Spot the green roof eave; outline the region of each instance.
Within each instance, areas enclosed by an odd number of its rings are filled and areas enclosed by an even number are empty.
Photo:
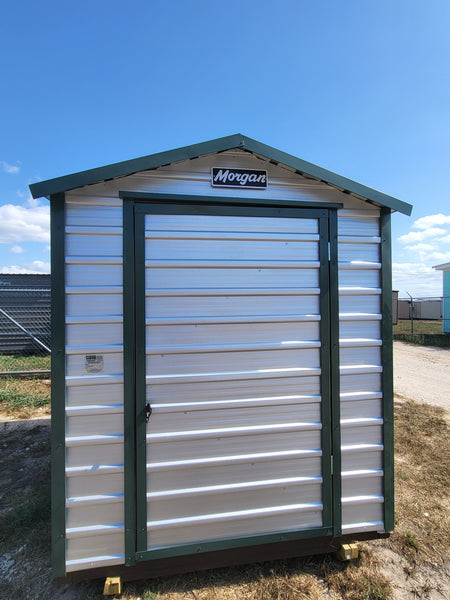
[[[139,172],[148,170],[214,153],[222,152],[236,148],[240,148],[264,157],[272,162],[283,164],[299,173],[325,182],[344,191],[355,194],[375,203],[407,215],[411,214],[412,209],[411,205],[308,162],[247,137],[240,134],[236,134],[217,139],[151,155],[80,172],[32,184],[30,188],[33,198],[47,197],[53,194],[66,191]]]

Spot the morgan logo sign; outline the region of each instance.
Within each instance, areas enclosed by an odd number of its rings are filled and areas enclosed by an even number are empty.
[[[221,168],[212,167],[211,182],[213,187],[233,187],[252,188],[263,189],[267,188],[267,171],[263,170],[239,169]]]

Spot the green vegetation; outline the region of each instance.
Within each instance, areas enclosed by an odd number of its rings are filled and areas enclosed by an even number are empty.
[[[33,371],[49,371],[50,369],[51,358],[49,354],[45,355],[16,355],[0,354],[0,372],[3,373],[26,372]]]
[[[49,380],[9,378],[5,379],[0,379],[0,411],[5,413],[9,416],[14,416],[18,418],[29,418],[32,411],[39,409],[49,409],[50,403],[50,384]]]
[[[430,321],[414,320],[413,325],[413,334],[411,334],[411,322],[408,320],[400,320],[393,328],[393,338],[396,340],[423,346],[450,347],[450,334],[442,332],[442,321]]]
[[[402,536],[405,546],[406,547],[414,549],[415,551],[419,551],[419,543],[415,535],[408,531],[405,531]]]
[[[414,320],[413,325],[413,334],[419,334],[438,335],[440,334],[445,335],[442,330],[442,320]],[[394,336],[397,334],[411,334],[411,320],[399,320],[397,324],[393,328]]]

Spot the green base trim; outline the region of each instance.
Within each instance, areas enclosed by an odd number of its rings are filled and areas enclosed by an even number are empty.
[[[271,534],[264,534],[240,538],[235,538],[226,540],[208,541],[201,543],[190,544],[158,549],[142,551],[137,553],[136,557],[138,561],[167,558],[171,557],[182,556],[238,548],[288,541],[332,536],[332,527],[321,528],[291,532],[283,532]]]

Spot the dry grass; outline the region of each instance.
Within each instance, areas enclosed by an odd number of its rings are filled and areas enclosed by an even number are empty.
[[[50,414],[50,389],[51,385],[50,380],[34,379],[7,378],[5,379],[0,379],[0,416],[12,417],[16,419],[27,419],[46,416]]]
[[[341,572],[333,572],[328,575],[326,580],[330,588],[340,594],[340,597],[346,600],[384,600],[390,598],[392,592],[390,583],[380,570],[380,563],[376,558],[372,551],[366,547],[360,548],[359,560],[348,563]]]
[[[378,562],[370,549],[361,549],[359,558],[351,563],[342,563],[335,560],[330,556],[322,556],[305,559],[296,559],[218,570],[197,574],[191,574],[153,582],[146,586],[141,584],[128,584],[123,598],[127,600],[190,600],[320,600],[324,598],[347,600],[388,600],[391,596],[390,584],[380,571]]]
[[[444,409],[408,401],[395,404],[396,427],[395,433],[396,467],[396,529],[390,541],[393,548],[413,563],[426,561],[433,565],[444,564],[450,558],[450,445],[449,426]]]

